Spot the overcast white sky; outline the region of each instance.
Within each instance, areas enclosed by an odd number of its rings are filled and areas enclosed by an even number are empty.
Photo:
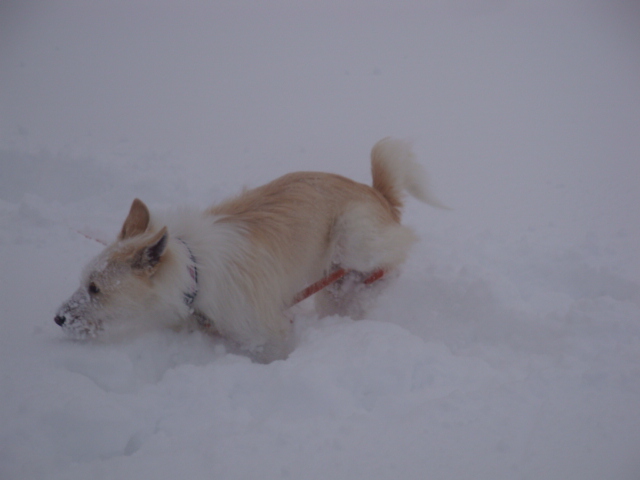
[[[199,172],[223,162],[237,162],[245,167],[229,171],[229,182],[255,184],[265,180],[254,162],[269,162],[274,175],[294,169],[323,169],[323,160],[347,159],[339,172],[368,182],[364,158],[374,141],[389,134],[414,137],[418,155],[429,168],[440,196],[472,221],[516,224],[545,223],[552,211],[556,222],[577,221],[587,230],[593,222],[606,222],[611,231],[634,225],[639,197],[640,157],[640,2],[631,1],[572,1],[292,2],[124,2],[51,1],[3,2],[0,11],[0,148],[21,152],[45,150],[77,157],[136,160],[153,154]],[[567,183],[580,191],[566,191]]]

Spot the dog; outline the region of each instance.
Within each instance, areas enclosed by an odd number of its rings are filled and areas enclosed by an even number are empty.
[[[389,137],[377,142],[371,152],[372,187],[331,173],[299,172],[287,174],[267,184],[244,192],[204,211],[184,210],[152,215],[142,201],[134,199],[117,239],[86,265],[81,277],[81,286],[57,312],[54,322],[73,338],[94,338],[107,332],[149,325],[195,325],[229,340],[263,362],[286,357],[291,351],[292,318],[287,312],[299,290],[338,269],[349,272],[345,278],[315,295],[315,305],[320,315],[341,314],[363,315],[357,306],[359,296],[370,287],[360,282],[372,272],[381,271],[391,277],[405,260],[416,237],[412,230],[400,223],[405,192],[432,206],[445,208],[428,190],[424,173],[407,142]]]

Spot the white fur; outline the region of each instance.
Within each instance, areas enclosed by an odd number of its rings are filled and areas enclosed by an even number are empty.
[[[365,272],[371,271],[377,268],[390,269],[404,262],[410,247],[417,239],[412,230],[400,224],[391,224],[372,222],[371,219],[375,214],[368,203],[355,203],[336,221],[335,235],[337,236],[338,246],[336,254],[340,259],[339,263],[345,268]]]
[[[393,182],[416,198],[432,206],[447,210],[450,208],[441,203],[430,191],[428,177],[425,170],[422,165],[416,162],[415,155],[412,149],[411,142],[393,137],[386,137],[376,144],[372,153],[372,161],[376,161],[379,158],[381,162],[385,163],[389,172],[393,174]]]
[[[428,191],[420,167],[414,160],[408,143],[393,139],[383,139],[372,150],[375,189],[335,175],[316,173],[293,173],[202,212],[184,209],[171,213],[151,214],[142,202],[135,200],[118,239],[88,264],[83,273],[80,287],[58,311],[55,321],[74,337],[94,337],[102,333],[123,332],[153,324],[170,326],[196,324],[231,340],[264,361],[285,357],[290,349],[291,318],[285,314],[297,292],[336,268],[341,267],[352,271],[346,278],[316,296],[316,305],[321,313],[363,316],[363,293],[378,291],[386,282],[367,287],[361,283],[368,273],[381,268],[392,275],[404,260],[416,237],[410,229],[400,224],[401,194],[403,190],[428,203],[441,205]],[[194,257],[197,270],[197,294],[192,305],[185,303],[185,294],[195,283],[189,272]]]

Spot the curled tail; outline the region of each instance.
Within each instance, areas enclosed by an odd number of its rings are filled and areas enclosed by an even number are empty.
[[[383,196],[398,214],[403,205],[403,199],[405,191],[417,199],[437,208],[449,209],[429,191],[427,176],[422,166],[416,162],[409,142],[391,137],[386,137],[375,144],[371,152],[371,163],[373,182],[373,188]]]

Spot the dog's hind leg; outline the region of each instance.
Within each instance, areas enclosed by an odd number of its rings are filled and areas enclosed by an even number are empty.
[[[374,305],[377,298],[398,276],[400,270],[396,269],[384,271],[384,275],[368,283],[372,276],[378,277],[379,269],[372,272],[362,272],[351,270],[340,280],[330,285],[315,295],[315,309],[321,317],[335,315],[346,316],[356,319],[363,319]]]
[[[342,268],[364,272],[372,272],[379,269],[385,270],[392,270],[404,262],[411,247],[417,238],[411,229],[402,225],[389,217],[388,213],[379,206],[369,203],[355,204],[337,220],[332,233],[335,243],[334,263],[339,264]]]
[[[397,276],[398,268],[405,260],[409,249],[416,239],[412,231],[389,217],[375,205],[367,204],[358,204],[353,206],[338,219],[334,228],[335,242],[335,264],[349,271],[346,276],[318,293],[315,299],[316,309],[321,316],[325,316],[337,314],[354,318],[363,318],[374,303],[375,299]],[[375,279],[380,272],[385,272],[381,278]]]

